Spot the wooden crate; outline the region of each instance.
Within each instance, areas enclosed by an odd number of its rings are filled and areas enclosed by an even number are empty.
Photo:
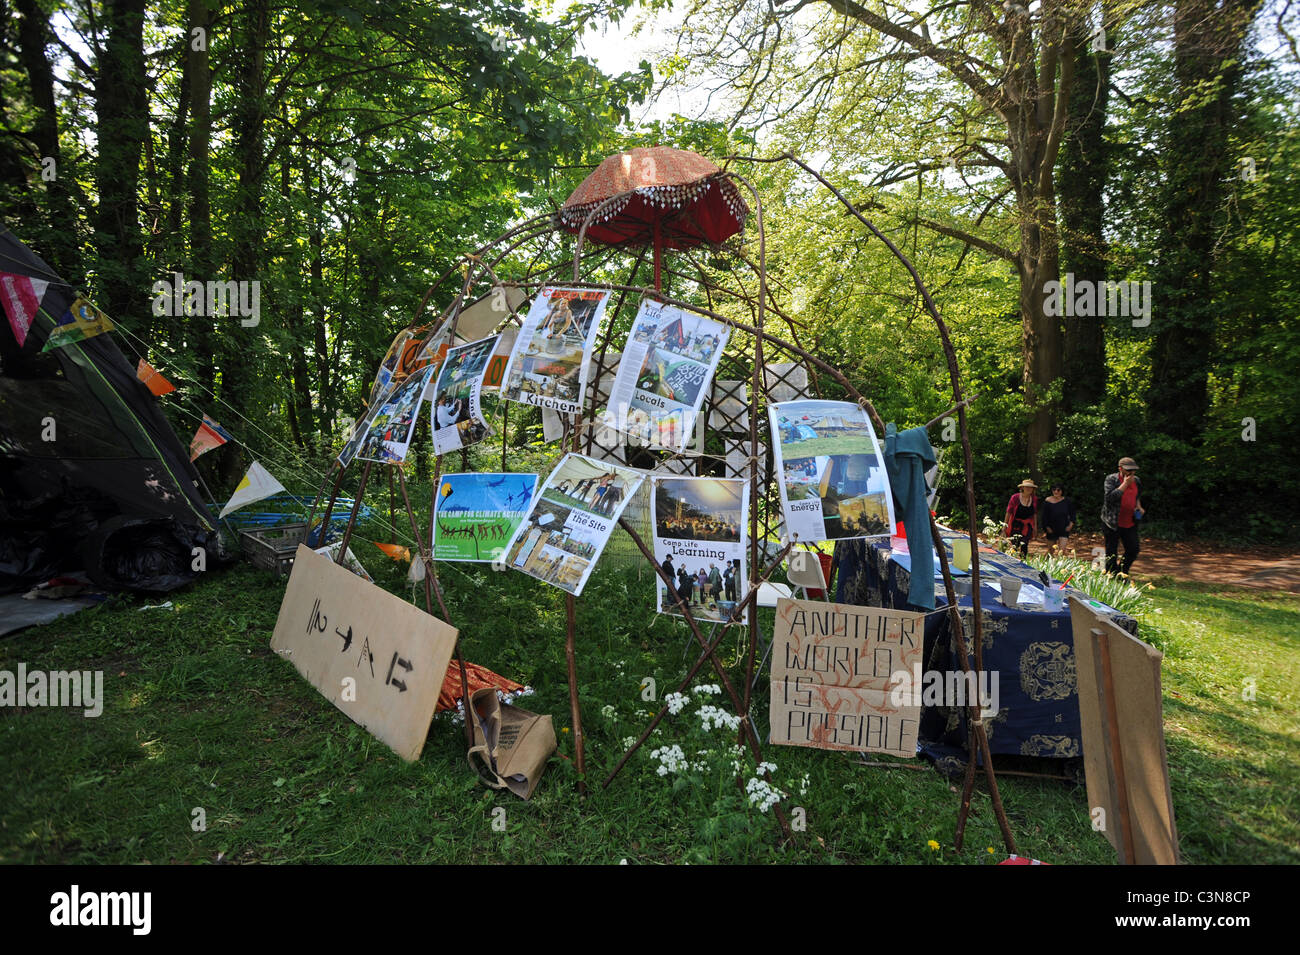
[[[306,522],[299,522],[244,531],[240,533],[241,552],[253,565],[282,577],[290,573],[298,544],[305,542],[306,534]]]

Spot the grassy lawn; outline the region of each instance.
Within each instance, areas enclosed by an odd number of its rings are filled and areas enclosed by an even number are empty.
[[[91,720],[72,709],[0,709],[0,862],[620,862],[991,863],[1004,855],[986,794],[977,789],[964,852],[951,850],[959,795],[932,770],[860,766],[849,755],[774,746],[765,752],[806,826],[792,846],[780,849],[773,817],[750,808],[736,787],[728,731],[702,729],[696,711],[701,702],[729,707],[724,698],[697,693],[681,716],[667,722],[606,791],[598,785],[658,704],[642,700],[644,678],[653,677],[661,700],[685,673],[685,624],[654,614],[650,570],[598,568],[579,602],[578,665],[592,794],[585,802],[578,795],[565,675],[563,594],[520,574],[443,564],[441,574],[468,658],[535,687],[523,706],[553,715],[561,746],[530,803],[479,787],[465,759],[463,734],[445,715],[436,718],[420,761],[407,765],[329,704],[268,647],[284,584],[243,564],[171,597],[174,610],[139,609],[152,601],[124,598],[0,642],[0,669],[103,669],[105,680],[104,714]],[[1165,716],[1176,814],[1185,862],[1202,864],[1300,861],[1300,613],[1300,597],[1165,586],[1152,592],[1161,611],[1144,618],[1144,636],[1164,649]],[[1002,777],[1002,792],[1021,853],[1052,862],[1111,863],[1115,853],[1090,827],[1084,789],[1061,782]],[[402,571],[363,541],[353,548],[382,584],[410,596]],[[677,744],[692,766],[684,775],[660,775],[651,749]],[[726,663],[740,663],[744,631],[724,645]],[[759,682],[761,727],[766,733],[766,679]],[[1243,700],[1243,681],[1254,679],[1255,699]],[[706,667],[697,683],[719,682]]]

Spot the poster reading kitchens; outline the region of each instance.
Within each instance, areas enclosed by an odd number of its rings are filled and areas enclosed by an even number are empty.
[[[607,290],[543,288],[532,304],[517,338],[505,372],[504,397],[508,400],[570,414],[580,413],[588,372],[586,359],[599,330],[609,294]]]
[[[560,461],[507,546],[505,565],[579,596],[587,579],[628,501],[641,485],[644,475],[637,471],[608,464],[571,452]]]
[[[447,352],[433,390],[435,399],[432,410],[434,450],[436,454],[443,454],[481,441],[490,430],[482,414],[481,405],[481,391],[484,372],[497,344],[495,336],[452,349]]]
[[[606,415],[605,426],[632,436],[636,444],[682,452],[691,437],[699,410],[729,336],[727,327],[704,317],[647,299],[642,301],[618,368]]]
[[[770,404],[768,408],[786,532],[792,541],[804,542],[887,535],[895,525],[892,494],[877,439],[865,410],[854,403],[816,400],[805,400]]]
[[[746,537],[745,519],[748,512],[748,482],[736,479],[651,477],[655,525],[655,557],[683,603],[688,604],[692,617],[718,622],[729,620],[748,591],[745,557]],[[680,607],[660,579],[657,587],[659,612],[682,615]],[[746,623],[742,614],[737,623]]]

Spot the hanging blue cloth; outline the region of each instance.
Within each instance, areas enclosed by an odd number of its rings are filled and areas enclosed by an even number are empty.
[[[934,586],[934,559],[929,517],[928,491],[923,474],[937,462],[924,427],[916,427],[900,433],[891,421],[886,426],[884,450],[884,465],[890,481],[897,514],[901,517],[911,558],[911,579],[908,598],[910,604],[928,611],[935,609]]]

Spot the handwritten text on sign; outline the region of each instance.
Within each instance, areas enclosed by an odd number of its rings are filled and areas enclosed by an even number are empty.
[[[305,678],[342,711],[408,761],[419,758],[455,644],[457,630],[307,548],[299,546],[271,643],[272,648],[292,662]]]
[[[826,602],[782,599],[777,606],[772,663],[770,725],[773,743],[865,752],[883,752],[914,757],[921,708],[891,703],[890,694],[896,673],[908,671],[921,660],[924,614]]]

